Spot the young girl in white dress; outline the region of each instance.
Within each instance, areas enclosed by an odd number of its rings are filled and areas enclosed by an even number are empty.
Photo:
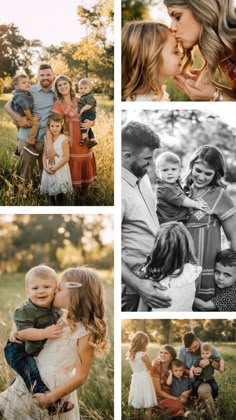
[[[194,251],[194,246],[192,238],[186,227],[180,222],[168,222],[160,225],[160,228],[155,238],[154,245],[145,265],[138,271],[138,275],[144,279],[146,278],[151,279],[160,285],[161,293],[171,298],[171,306],[164,308],[152,308],[152,311],[192,311],[193,302],[195,296],[197,279],[201,272],[202,268],[196,264],[196,259]],[[142,299],[140,299],[138,311],[146,311],[150,309]]]
[[[52,136],[53,146],[56,153],[54,165],[50,164],[47,154],[47,139],[45,138],[43,157],[43,170],[41,182],[41,193],[48,195],[48,205],[61,205],[65,204],[65,199],[64,195],[73,192],[71,175],[69,165],[69,142],[67,137],[63,133],[63,117],[57,113],[52,113],[49,117],[47,126]]]
[[[129,362],[133,373],[132,376],[128,401],[128,404],[135,408],[138,412],[142,408],[146,408],[146,419],[151,419],[152,411],[152,407],[157,406],[157,401],[155,392],[151,377],[149,371],[152,371],[152,366],[150,361],[146,353],[146,350],[149,343],[149,336],[141,331],[137,331],[130,344],[127,356],[127,359]]]
[[[59,338],[53,339],[48,339],[43,349],[35,359],[42,379],[52,392],[32,395],[28,390],[21,377],[17,376],[13,384],[0,395],[0,418],[6,420],[14,420],[18,419],[31,420],[44,420],[48,419],[61,420],[80,420],[79,407],[76,390],[86,381],[93,361],[95,351],[104,351],[107,345],[106,338],[106,323],[104,315],[103,289],[101,280],[95,272],[87,268],[80,267],[68,269],[62,274],[60,284],[54,300],[54,306],[61,307],[66,310],[63,318],[60,322],[64,325],[63,332]],[[75,405],[69,413],[57,414],[50,418],[46,408],[64,396]]]
[[[160,23],[154,22],[135,21],[126,23],[122,31],[122,100],[127,101],[169,101],[169,96],[165,89],[164,83],[169,76],[174,76],[181,72],[181,56],[176,39],[168,27]]]

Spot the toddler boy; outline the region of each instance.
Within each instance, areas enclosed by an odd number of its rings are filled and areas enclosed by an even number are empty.
[[[37,135],[40,126],[39,121],[39,116],[32,116],[33,110],[33,97],[30,92],[30,84],[28,76],[24,74],[18,74],[13,78],[13,82],[15,90],[13,91],[13,95],[11,103],[11,106],[13,110],[21,115],[26,117],[31,126],[31,129],[24,149],[28,152],[34,156],[39,156],[39,154],[35,148],[35,139]]]
[[[28,390],[34,394],[48,392],[49,390],[42,380],[36,363],[34,358],[42,349],[45,343],[48,338],[58,338],[62,331],[62,325],[55,325],[62,314],[62,310],[52,306],[53,301],[57,287],[57,274],[53,269],[45,265],[40,265],[34,267],[28,271],[25,278],[26,290],[29,299],[16,309],[14,313],[14,320],[17,330],[15,337],[19,340],[23,340],[23,343],[8,341],[4,349],[6,361],[23,379]],[[59,412],[65,412],[69,411],[74,407],[72,403],[62,400],[58,400],[55,405],[47,407],[49,415],[54,415]]]
[[[186,403],[190,394],[191,394],[191,384],[190,379],[186,376],[184,374],[184,365],[182,361],[178,359],[174,359],[171,363],[171,370],[169,371],[169,375],[166,381],[167,385],[171,386],[171,395],[181,399],[182,403]]]
[[[217,358],[212,355],[212,347],[209,343],[205,343],[201,345],[201,356],[196,359],[193,365],[190,370],[190,378],[195,378],[192,385],[193,391],[193,396],[197,397],[197,390],[201,383],[208,383],[211,387],[213,399],[216,399],[218,395],[218,386],[214,378],[214,372],[215,368],[212,366],[212,362],[216,361],[219,362],[219,372],[224,372],[224,363],[223,359]],[[209,362],[204,368],[203,366],[200,374],[194,377],[194,367],[201,367],[200,363],[201,360],[208,360]]]
[[[79,88],[80,98],[78,104],[78,112],[80,116],[80,122],[83,124],[87,119],[93,121],[96,119],[96,100],[93,95],[92,90],[92,83],[88,78],[84,78],[79,81]],[[87,146],[89,149],[97,145],[93,131],[90,127],[88,130],[81,127],[81,132],[82,138],[79,145],[84,145],[88,142]]]
[[[236,310],[236,251],[229,249],[227,249],[220,252],[216,255],[215,262],[215,268],[214,275],[216,286],[215,296],[210,300],[206,302],[198,298],[195,298],[194,303],[195,308],[201,311],[225,311],[230,312]]]

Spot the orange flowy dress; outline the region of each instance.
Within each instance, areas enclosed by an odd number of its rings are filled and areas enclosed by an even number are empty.
[[[70,152],[69,163],[73,187],[81,188],[83,186],[87,186],[95,182],[96,174],[96,164],[95,157],[92,151],[88,148],[86,144],[82,146],[80,145],[81,135],[78,110],[78,98],[74,98],[76,99],[71,103],[62,102],[56,101],[50,111],[60,113],[64,117],[65,129],[69,132],[70,140]]]

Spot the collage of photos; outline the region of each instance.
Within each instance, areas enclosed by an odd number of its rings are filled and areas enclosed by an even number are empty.
[[[9,0],[2,5],[0,19],[0,354],[0,420],[180,420],[236,420],[236,117],[236,0],[42,0],[38,2]]]
[[[193,420],[235,419],[236,373],[234,369],[236,344],[235,329],[236,294],[236,131],[235,114],[236,88],[236,0],[177,0],[133,1],[121,0],[122,7],[121,38],[121,270],[122,277],[121,294],[121,401],[121,420],[156,419],[163,420],[187,418]]]

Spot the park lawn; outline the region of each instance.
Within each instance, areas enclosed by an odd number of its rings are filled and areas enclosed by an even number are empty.
[[[19,177],[18,170],[19,160],[14,155],[16,143],[17,130],[4,110],[4,106],[11,95],[7,94],[0,95],[0,205],[20,205],[25,206],[40,205],[47,206],[47,201],[40,194],[40,172],[36,169],[34,176],[34,182],[31,182],[22,188],[22,183]],[[97,95],[97,117],[94,131],[98,144],[93,150],[95,155],[97,167],[97,180],[90,188],[86,200],[86,205],[97,206],[112,206],[114,203],[114,154],[113,141],[114,135],[113,130],[114,124],[113,101],[101,95]]]
[[[234,419],[236,410],[236,365],[235,361],[236,347],[236,343],[224,343],[213,343],[220,352],[226,363],[226,369],[224,373],[215,372],[215,378],[219,386],[218,409],[218,419]],[[124,358],[128,350],[128,344],[122,344],[122,420],[129,420],[133,418],[134,412],[131,407],[128,406],[128,398],[131,375],[131,369],[128,361]],[[151,342],[148,347],[148,355],[151,361],[159,354],[160,346]],[[188,419],[193,420],[199,420],[203,418],[199,413],[194,410]],[[180,346],[180,343],[175,343],[174,346],[177,350]],[[166,416],[158,417],[159,420],[167,420]]]
[[[110,350],[104,355],[96,355],[94,361],[90,374],[86,383],[78,391],[81,407],[81,419],[104,420],[113,419],[114,402],[113,389],[114,374],[113,341],[113,272],[105,270],[99,271],[98,269],[98,273],[103,280],[105,292],[105,300],[108,324],[108,337],[110,345]],[[18,273],[16,274],[5,274],[0,277],[0,391],[3,391],[11,382],[15,376],[14,373],[6,363],[4,358],[3,349],[10,332],[12,324],[12,317],[15,307],[25,300],[24,274]]]

